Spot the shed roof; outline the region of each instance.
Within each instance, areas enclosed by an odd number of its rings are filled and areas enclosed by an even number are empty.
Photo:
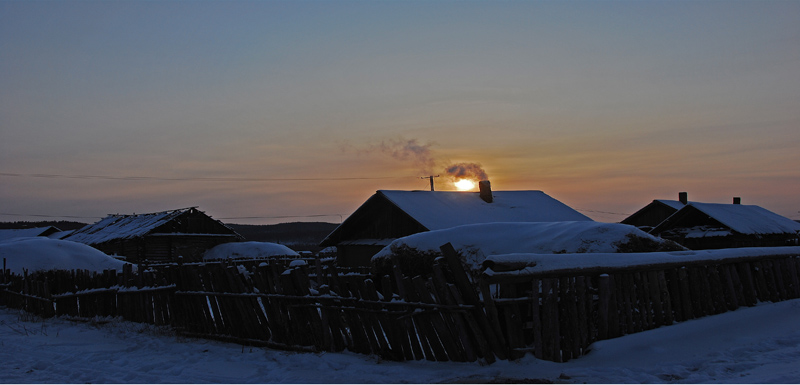
[[[690,202],[652,231],[659,232],[669,227],[679,220],[686,211],[696,210],[705,214],[734,231],[743,234],[773,234],[794,233],[800,231],[800,223],[774,213],[759,206],[751,205],[706,203]]]
[[[621,221],[620,223],[627,224],[634,224],[641,217],[647,214],[655,209],[659,209],[663,207],[666,207],[670,209],[672,213],[673,213],[682,208],[685,205],[680,201],[676,200],[672,200],[656,199],[651,202],[645,206]],[[659,223],[648,223],[648,226],[654,226]]]
[[[64,239],[87,244],[98,244],[117,239],[130,239],[145,235],[152,230],[193,209],[193,208],[188,208],[152,213],[127,215],[113,214],[93,224],[88,225],[74,232]]]
[[[676,210],[680,210],[684,205],[683,203],[677,200],[669,200],[657,199],[659,200],[654,200],[654,202],[658,202],[668,206],[675,209]]]
[[[56,227],[52,226],[45,226],[47,227],[42,227],[22,229],[6,229],[0,230],[0,240],[4,240],[18,238],[26,237],[47,236],[62,231]]]
[[[390,201],[429,230],[443,229],[468,224],[500,222],[543,222],[566,221],[591,221],[591,219],[541,191],[492,191],[493,203],[487,203],[479,197],[479,193],[472,192],[379,190],[378,193],[383,195]]]

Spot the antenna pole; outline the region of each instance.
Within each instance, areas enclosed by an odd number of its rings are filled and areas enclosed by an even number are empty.
[[[432,178],[439,177],[439,175],[429,175],[431,176],[420,177],[420,179],[429,179],[430,181],[430,185],[431,191],[434,191],[434,179]]]

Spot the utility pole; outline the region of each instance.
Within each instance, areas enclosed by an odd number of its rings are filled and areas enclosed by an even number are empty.
[[[428,176],[420,177],[420,179],[429,179],[430,181],[430,185],[431,191],[434,191],[434,179],[432,178],[439,177],[439,175],[432,175]]]

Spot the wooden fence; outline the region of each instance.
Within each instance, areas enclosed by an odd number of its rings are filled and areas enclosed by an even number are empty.
[[[513,270],[484,276],[480,283],[486,310],[505,337],[513,359],[531,351],[537,358],[559,362],[582,356],[593,342],[652,329],[687,320],[734,310],[742,306],[753,306],[758,302],[772,302],[800,298],[800,251],[787,254],[718,258],[724,251],[720,250],[713,259],[619,266],[602,266],[579,269],[545,269],[538,271]]]
[[[55,271],[5,278],[2,300],[9,307],[24,309],[45,317],[65,315],[76,317],[118,316],[131,321],[171,326],[184,335],[299,351],[348,351],[379,356],[391,360],[478,361],[487,362],[517,358],[529,352],[542,359],[561,362],[583,355],[591,343],[756,304],[760,301],[777,301],[800,297],[800,253],[568,270],[495,267],[496,272],[473,279],[464,269],[451,245],[442,246],[443,258],[436,259],[429,276],[404,277],[396,264],[393,275],[374,277],[363,272],[346,271],[315,261],[294,266],[288,261],[248,264],[227,263],[163,265],[135,273],[129,266],[120,273],[109,271],[101,273]]]

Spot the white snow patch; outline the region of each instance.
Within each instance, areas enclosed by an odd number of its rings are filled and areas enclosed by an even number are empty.
[[[551,254],[556,253],[618,253],[618,244],[627,241],[630,235],[662,243],[666,241],[646,233],[633,226],[589,221],[575,221],[571,222],[498,223],[476,224],[414,234],[394,241],[375,255],[373,259],[391,257],[393,247],[407,246],[422,252],[429,251],[439,251],[440,246],[449,242],[467,258],[467,262],[477,267],[489,256],[517,253]]]
[[[28,272],[52,270],[73,270],[77,269],[101,272],[108,269],[120,271],[125,263],[115,259],[94,248],[81,243],[52,239],[44,237],[33,237],[31,238],[19,238],[0,242],[0,258],[6,259],[7,267],[12,273],[23,274],[23,270],[27,268]]]
[[[549,254],[515,253],[490,256],[485,259],[496,263],[515,264],[525,264],[530,265],[520,272],[532,273],[570,269],[605,268],[611,269],[643,265],[690,262],[699,260],[710,261],[716,261],[727,259],[745,258],[762,256],[783,255],[800,256],[800,246],[787,246],[785,247],[767,247],[680,251],[666,252],[634,253],[603,253],[581,254]]]
[[[302,260],[294,260],[290,262],[289,266],[292,267],[299,267],[308,265],[306,261]]]
[[[280,244],[265,242],[232,242],[218,245],[206,251],[202,259],[207,260],[244,258],[249,259],[263,259],[278,256],[286,256],[297,257],[300,255],[288,247]]]

